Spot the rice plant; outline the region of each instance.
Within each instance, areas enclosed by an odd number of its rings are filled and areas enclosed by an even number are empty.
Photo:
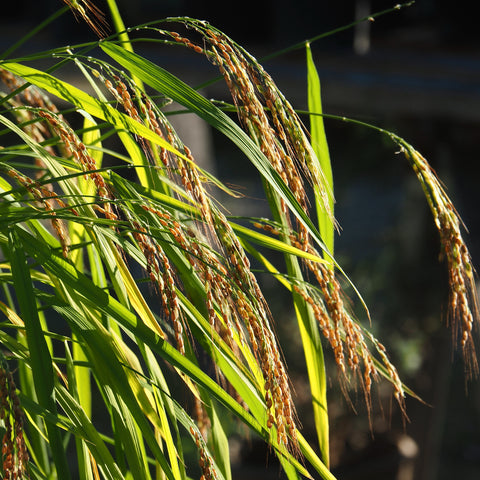
[[[308,42],[303,45],[308,56],[309,128],[258,61],[237,43],[208,22],[187,18],[168,18],[126,30],[114,0],[108,2],[116,33],[109,35],[106,18],[90,0],[65,0],[66,6],[6,52],[0,63],[1,90],[0,209],[1,283],[0,424],[2,428],[2,474],[4,479],[185,479],[196,475],[203,479],[232,479],[227,437],[235,424],[266,441],[288,478],[334,478],[329,469],[329,426],[324,350],[335,359],[338,380],[345,390],[358,384],[370,411],[372,390],[379,381],[389,382],[400,409],[405,412],[405,395],[415,395],[402,382],[382,343],[370,333],[368,308],[334,256],[334,188],[321,108],[319,81]],[[472,263],[462,236],[459,216],[428,162],[410,144],[396,135],[368,125],[389,137],[402,151],[422,186],[441,240],[448,271],[452,327],[471,377],[478,373],[473,332],[479,322]],[[230,216],[217,195],[239,195],[200,165],[172,126],[165,105],[171,102],[198,116],[227,138],[259,172],[271,216],[240,219]],[[310,446],[302,434],[287,367],[277,336],[271,309],[259,282],[258,271],[269,272],[293,304],[309,379],[318,443]],[[134,52],[139,41],[189,49],[214,66],[231,94],[231,103],[212,101],[161,67]],[[21,58],[12,57],[17,47],[69,9],[99,35],[99,41],[56,49]],[[88,91],[61,79],[64,69],[74,69],[89,83]],[[348,284],[357,294],[353,307],[343,291]],[[32,67],[38,59],[50,61],[48,67]]]

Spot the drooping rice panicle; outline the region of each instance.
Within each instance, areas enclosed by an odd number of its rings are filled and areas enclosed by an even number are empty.
[[[294,408],[287,374],[276,342],[276,338],[270,326],[270,320],[263,296],[249,267],[249,262],[244,252],[227,221],[219,212],[215,211],[213,224],[217,227],[217,233],[220,244],[225,248],[227,261],[225,266],[193,237],[179,230],[174,236],[177,243],[185,251],[191,253],[189,257],[198,274],[206,283],[206,306],[211,326],[218,332],[234,352],[238,351],[232,339],[237,338],[241,341],[244,337],[243,329],[246,328],[265,379],[266,402],[270,413],[270,426],[276,425],[278,430],[278,441],[286,446],[290,444],[295,447],[295,433]],[[146,206],[142,207],[147,210],[156,213],[162,225],[170,230],[169,221],[164,213]],[[256,293],[250,295],[244,293],[246,285]],[[293,442],[287,438],[287,430]],[[234,286],[231,282],[229,278],[234,280]],[[151,260],[150,265],[156,265]],[[217,307],[220,315],[216,314]]]
[[[333,219],[328,200],[328,194],[325,180],[299,117],[265,70],[255,59],[226,36],[203,22],[194,22],[187,25],[198,30],[210,45],[210,49],[203,50],[213,63],[218,66],[230,90],[240,120],[249,134],[258,144],[275,169],[290,189],[305,210],[308,202],[302,175],[319,188],[325,212]],[[306,242],[306,232],[301,224],[297,227]]]
[[[200,398],[198,396],[194,396],[194,416],[199,431],[204,441],[207,442],[208,438],[208,434],[211,427],[211,421],[204,405]]]
[[[176,292],[176,283],[173,277],[172,271],[172,267],[160,244],[148,233],[147,228],[139,224],[137,220],[132,219],[131,224],[134,229],[132,233],[140,249],[145,257],[146,263],[146,269],[152,284],[156,286],[161,299],[164,313],[169,320],[172,326],[177,347],[181,354],[185,355],[184,319],[179,307],[178,296]]]
[[[260,364],[265,382],[265,399],[269,413],[268,427],[277,426],[278,442],[293,450],[297,450],[295,412],[288,376],[285,368],[271,323],[271,314],[255,277],[250,269],[250,263],[230,225],[220,212],[215,212],[214,224],[219,238],[226,252],[226,257],[229,261],[230,274],[237,286],[232,292],[236,309],[248,331],[251,344]]]
[[[192,427],[190,427],[190,432],[194,441],[196,445],[200,456],[199,460],[199,464],[202,472],[201,479],[204,480],[216,480],[218,477],[214,464],[213,460],[208,452],[205,441],[203,437],[200,432]]]
[[[106,20],[105,15],[95,4],[92,0],[63,0],[71,10],[77,19],[79,18],[83,19],[92,30],[101,38],[106,36],[108,32],[108,23]]]
[[[470,378],[478,375],[479,369],[475,349],[473,331],[479,327],[480,317],[473,267],[470,254],[461,233],[462,222],[453,204],[438,179],[434,171],[424,157],[409,145],[402,143],[400,145],[404,154],[410,162],[423,188],[440,237],[443,258],[446,259],[449,284],[449,316],[451,321],[454,340],[459,339],[466,367],[467,375]]]
[[[32,111],[29,107],[39,108],[53,112],[61,118],[63,118],[56,106],[44,92],[31,84],[28,88],[23,88],[20,93],[8,101],[12,107],[11,112],[17,119],[23,130],[34,140],[39,144],[51,137],[49,130],[42,122],[35,121],[35,111]],[[4,69],[0,68],[0,78],[12,92],[25,85],[25,81],[9,72]],[[41,158],[35,157],[35,166],[38,167],[36,177],[40,178],[45,167]],[[55,154],[53,146],[47,144],[44,147],[47,152],[53,155]],[[47,184],[47,188],[53,189],[52,184]]]
[[[161,113],[146,95],[143,95],[142,102],[142,110],[149,128],[162,138],[165,138],[164,132],[161,127],[161,125],[166,126],[167,124],[165,117],[160,117]],[[169,166],[169,152],[164,148],[160,148],[160,158],[164,166],[167,167]]]
[[[27,176],[10,167],[7,172],[7,174],[30,192],[35,200],[42,204],[45,209],[49,214],[51,223],[56,233],[62,247],[63,256],[67,257],[69,250],[69,238],[67,229],[63,220],[57,217],[54,208],[54,202],[58,204],[62,208],[68,208],[73,214],[77,215],[76,211],[70,208],[63,200],[59,198],[55,192],[41,185]]]
[[[43,110],[38,110],[38,114],[41,118],[45,119],[47,123],[60,138],[68,154],[73,156],[76,161],[82,168],[85,173],[85,176],[90,178],[94,183],[103,206],[102,213],[111,220],[118,218],[113,210],[112,205],[110,201],[113,200],[113,194],[101,174],[96,171],[97,169],[96,161],[90,155],[86,146],[80,139],[70,126],[62,118],[51,112]],[[95,208],[100,208],[96,204]]]
[[[28,470],[28,465],[29,457],[24,437],[23,416],[19,398],[16,392],[16,386],[12,374],[3,360],[0,364],[0,420],[3,422],[5,431],[3,435],[1,453],[2,469],[1,467],[2,478],[6,480],[28,480],[30,477]]]
[[[311,308],[320,330],[332,349],[340,374],[340,379],[349,384],[356,380],[360,382],[369,414],[372,407],[371,396],[373,381],[378,381],[381,376],[369,344],[373,346],[381,360],[394,390],[394,395],[402,411],[405,415],[405,392],[396,370],[387,357],[384,347],[372,336],[367,334],[346,306],[341,286],[333,270],[325,264],[304,259],[304,263],[309,272],[314,275],[318,285],[312,285],[306,282],[293,284],[292,288]],[[262,222],[254,222],[254,226],[277,236],[283,235],[281,231],[271,224]],[[300,242],[298,234],[290,232],[288,236],[292,245],[304,250],[306,245]],[[309,244],[306,251],[318,257],[318,252]]]

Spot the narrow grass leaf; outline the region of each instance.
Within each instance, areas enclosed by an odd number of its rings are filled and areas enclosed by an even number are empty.
[[[328,412],[326,394],[326,374],[322,347],[316,319],[311,308],[302,296],[296,293],[294,289],[290,287],[291,292],[302,341],[312,397],[312,404],[314,413],[315,425],[319,442],[320,454],[323,464],[329,467],[329,433]],[[288,228],[288,219],[282,209],[280,200],[274,191],[266,187],[267,196],[272,212],[276,221]],[[288,277],[292,283],[295,282],[300,284],[304,282],[302,270],[296,256],[284,254]],[[287,236],[283,239],[287,242]]]
[[[105,478],[111,480],[123,480],[123,476],[110,453],[108,448],[98,432],[74,397],[63,387],[59,386],[56,391],[57,400],[71,423],[76,435],[83,439],[88,448]]]
[[[208,409],[210,413],[211,425],[211,436],[214,454],[217,464],[223,475],[226,480],[232,480],[230,458],[228,439],[226,435],[214,404],[210,399]]]
[[[164,433],[163,437],[165,441],[169,460],[175,477],[186,479],[185,465],[183,457],[183,448],[178,427],[178,421],[174,413],[173,401],[170,394],[167,382],[164,376],[161,368],[151,349],[139,341],[139,347],[142,352],[149,371],[159,417],[161,424],[161,429]],[[177,442],[175,441],[174,434],[175,434]],[[169,417],[172,425],[168,421]]]
[[[85,440],[77,435],[75,437],[76,449],[77,453],[78,473],[80,480],[94,480],[92,466],[91,457]],[[80,404],[79,399],[79,392],[77,387],[77,383],[81,383],[76,377],[76,370],[79,368],[74,364],[74,360],[68,342],[64,342],[65,350],[65,356],[68,384],[69,391],[76,402]],[[91,415],[85,412],[86,417],[91,419]],[[79,343],[74,341],[74,345]]]
[[[93,97],[82,90],[70,84],[42,71],[18,63],[10,62],[1,62],[0,66],[5,69],[23,78],[27,81],[70,103],[78,108],[82,109],[94,116],[109,122],[113,125],[120,131],[125,130],[151,141],[161,147],[183,158],[188,161],[186,157],[174,148],[166,141],[151,130],[130,117],[120,112],[108,104]],[[138,145],[135,143],[137,150]]]
[[[332,217],[334,210],[333,181],[333,177],[329,151],[322,114],[322,107],[320,80],[314,62],[310,46],[307,42],[306,46],[307,68],[308,94],[308,106],[309,110],[319,115],[310,115],[310,123],[311,143],[320,165],[320,169],[323,173],[325,182],[325,188],[327,193],[330,212],[330,216],[325,210],[323,206],[323,200],[320,193],[319,186],[314,185],[315,201],[318,216],[319,230],[326,247],[332,256],[334,252],[334,224]]]
[[[22,241],[17,228],[13,227],[8,231],[9,243],[9,252],[12,268],[12,276],[16,294],[22,318],[25,324],[25,330],[27,342],[31,358],[31,365],[36,394],[41,405],[51,412],[56,412],[54,389],[54,377],[52,361],[47,343],[40,323],[31,276]],[[52,454],[59,477],[68,480],[70,476],[67,460],[61,436],[59,430],[50,424],[46,425]]]
[[[261,233],[234,222],[229,222],[233,229],[240,238],[247,240],[263,247],[281,252],[285,254],[293,255],[297,257],[304,258],[317,263],[329,263],[328,261],[310,253],[299,249],[283,241]]]

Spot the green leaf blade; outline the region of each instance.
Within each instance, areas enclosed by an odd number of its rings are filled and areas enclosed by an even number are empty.
[[[310,115],[310,125],[311,141],[313,149],[319,162],[320,168],[323,173],[330,211],[326,212],[318,189],[314,184],[315,198],[318,218],[319,230],[322,238],[329,253],[333,256],[334,250],[334,223],[331,218],[334,212],[333,177],[329,151],[322,114],[321,88],[318,73],[314,63],[310,46],[307,42],[306,49],[308,92],[308,110],[318,115]]]

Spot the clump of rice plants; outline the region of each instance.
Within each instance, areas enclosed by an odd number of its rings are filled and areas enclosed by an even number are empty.
[[[289,479],[317,476],[333,480],[329,467],[329,434],[324,349],[332,351],[343,389],[359,384],[370,411],[372,390],[381,379],[391,383],[394,398],[405,415],[405,396],[414,394],[402,382],[383,345],[360,320],[341,286],[350,281],[334,256],[334,194],[316,70],[306,41],[309,78],[310,130],[258,61],[228,36],[206,22],[184,17],[164,19],[126,30],[113,0],[108,2],[117,33],[108,36],[106,18],[90,0],[65,1],[64,13],[70,9],[99,35],[99,41],[47,51],[15,60],[12,47],[1,61],[0,164],[1,329],[0,402],[3,478],[184,479],[197,475],[204,479],[232,479],[227,439],[235,420],[268,444]],[[428,162],[405,140],[384,131],[400,147],[421,183],[437,227],[448,268],[452,325],[464,355],[469,376],[478,373],[473,333],[479,321],[471,259],[461,234],[459,216]],[[172,100],[222,133],[255,167],[263,183],[271,217],[238,220],[228,214],[214,193],[238,195],[202,167],[172,125],[164,105]],[[278,280],[278,288],[292,299],[308,372],[318,443],[314,449],[304,438],[288,373],[269,303],[265,298],[253,260]],[[184,47],[214,65],[232,97],[231,103],[211,101],[177,77],[134,51],[144,38],[163,46]],[[75,69],[90,85],[86,90],[61,79],[64,68]],[[283,265],[274,265],[268,254],[283,254]],[[358,291],[357,306],[368,319],[368,311]],[[29,63],[40,58],[50,63],[42,70]]]

